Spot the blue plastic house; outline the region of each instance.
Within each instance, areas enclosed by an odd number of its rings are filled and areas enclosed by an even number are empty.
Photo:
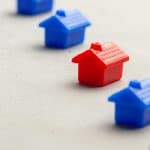
[[[114,102],[115,102],[115,120],[117,125],[130,126],[128,127],[140,128],[145,126],[146,125],[150,124],[150,79],[146,79],[148,80],[139,81],[135,80],[131,81],[128,87],[114,94],[110,97],[109,96],[109,101]]]
[[[53,6],[53,0],[17,0],[17,4],[18,12],[19,14],[32,15],[38,14],[46,12],[51,11]]]
[[[38,26],[46,28],[45,29],[45,43],[46,47],[61,48],[66,48],[82,43],[84,40],[85,34],[85,30],[90,24],[90,23],[78,10],[74,9],[75,10],[64,11],[66,10],[57,10],[55,15],[46,20],[39,24],[41,25]]]

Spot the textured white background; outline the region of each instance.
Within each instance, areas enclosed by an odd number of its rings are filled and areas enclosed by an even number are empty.
[[[15,14],[15,1],[7,0],[1,0],[0,9],[0,149],[5,150],[94,150],[147,150],[150,144],[150,127],[138,130],[132,130],[119,128],[114,125],[114,105],[107,102],[107,97],[111,94],[127,85],[129,80],[135,78],[143,79],[149,77],[150,73],[149,61],[150,59],[150,1],[148,0],[66,0],[57,0],[54,8],[79,8],[91,21],[93,25],[88,30],[85,43],[79,46],[71,48],[65,51],[53,50],[49,50],[43,47],[44,31],[38,27],[38,23],[49,16],[50,13],[34,17],[19,16]],[[130,56],[130,62],[125,65],[124,78],[120,81],[103,88],[90,88],[77,85],[77,66],[71,63],[71,57],[88,48],[90,43],[97,40],[102,42],[109,41],[113,41],[119,44]]]

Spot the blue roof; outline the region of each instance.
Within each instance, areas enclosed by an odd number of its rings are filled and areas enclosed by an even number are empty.
[[[69,31],[75,30],[80,28],[84,28],[90,25],[90,23],[85,16],[84,16],[76,9],[71,10],[67,11],[63,10],[57,10],[55,15],[49,18],[41,23],[40,24],[39,26],[42,27],[46,27],[46,28],[50,27],[51,29],[51,26],[55,23],[56,27],[58,24],[58,26],[63,28],[64,30]]]
[[[134,99],[134,100],[138,100],[135,102],[139,102],[138,101],[143,103],[145,107],[146,106],[150,106],[150,79],[145,79],[147,80],[137,81],[139,80],[134,80],[130,81],[129,85],[128,86],[128,87],[114,94],[110,97],[109,96],[109,101],[113,101],[117,102],[123,99],[131,99],[129,100],[128,101],[128,102]]]

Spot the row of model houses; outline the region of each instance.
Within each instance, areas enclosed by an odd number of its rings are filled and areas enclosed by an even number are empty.
[[[92,86],[104,86],[113,82],[120,80],[122,76],[123,70],[123,63],[129,60],[129,56],[121,49],[115,44],[111,42],[106,43],[102,44],[102,43],[97,42],[91,44],[91,47],[84,52],[78,55],[72,59],[73,62],[79,64],[78,79],[80,83],[85,85]],[[150,80],[138,81],[134,80],[130,82],[128,87],[116,93],[109,98],[109,100],[115,102],[115,109],[116,107],[115,116],[116,124],[122,125],[126,125],[134,127],[142,127],[150,123]],[[40,27],[45,28],[45,46],[52,48],[58,48],[62,49],[77,45],[83,42],[85,37],[85,32],[86,28],[91,24],[85,16],[83,16],[77,9],[67,11],[60,9],[62,10],[57,10],[55,14],[41,23],[40,22]],[[53,0],[18,0],[18,13],[32,15],[41,13],[46,12],[51,10],[53,5]]]

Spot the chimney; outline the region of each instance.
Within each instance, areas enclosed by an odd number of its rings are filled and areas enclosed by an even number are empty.
[[[97,42],[91,44],[91,49],[99,51],[102,51],[102,47],[101,43]]]

